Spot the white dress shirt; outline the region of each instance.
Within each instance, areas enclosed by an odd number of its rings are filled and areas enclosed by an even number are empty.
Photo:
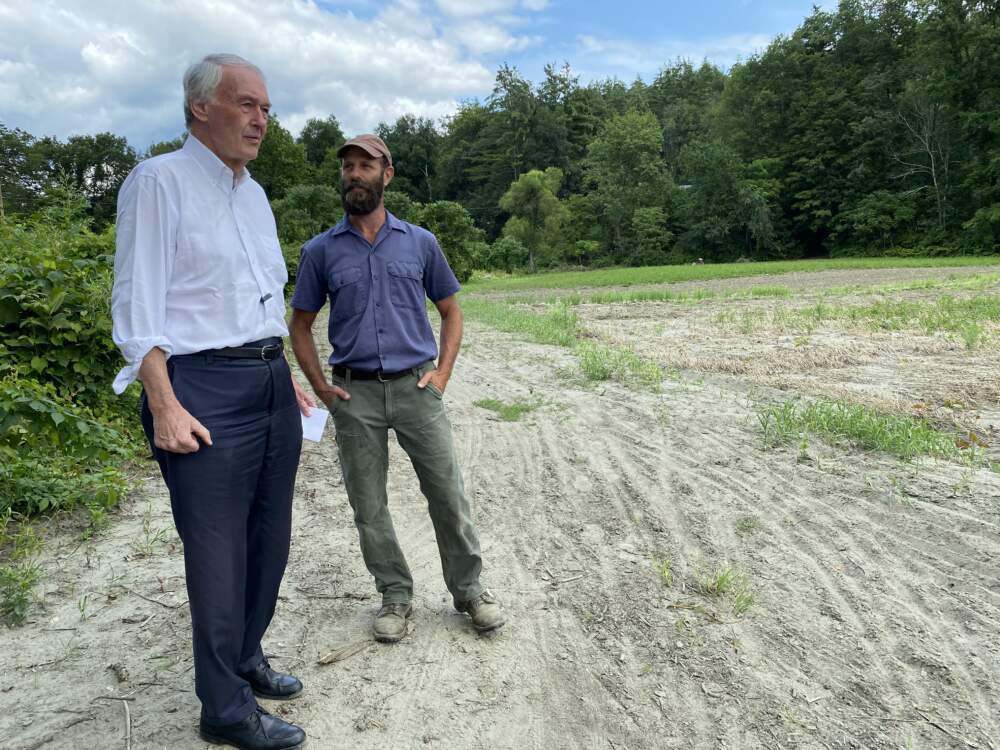
[[[244,171],[239,177],[194,136],[189,134],[182,149],[141,162],[123,183],[118,199],[115,275],[111,306],[114,340],[128,362],[113,381],[114,392],[121,393],[136,377],[143,358],[155,346],[168,356],[238,345],[268,337],[287,335],[283,290],[288,278],[271,210],[263,189]]]

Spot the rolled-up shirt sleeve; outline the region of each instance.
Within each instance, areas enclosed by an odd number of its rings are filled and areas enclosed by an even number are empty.
[[[170,339],[165,335],[167,286],[171,277],[176,246],[176,230],[179,214],[156,175],[133,173],[119,192],[116,233],[115,278],[112,292],[111,309],[114,341],[127,361],[114,380],[113,390],[120,395],[136,378],[143,359],[153,347],[160,347],[169,358],[173,348]]]

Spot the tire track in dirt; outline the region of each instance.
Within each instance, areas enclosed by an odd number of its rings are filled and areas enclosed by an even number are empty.
[[[699,462],[686,460],[681,456],[673,457],[672,469],[684,471],[693,484],[694,494],[699,497],[711,497],[716,510],[722,510],[718,506],[731,505],[745,510],[751,507],[740,499],[756,495],[754,487],[741,479],[742,475],[728,472],[711,459],[714,454],[731,455],[739,442],[746,442],[742,435],[731,441],[722,437],[729,432],[724,426],[721,430],[712,430],[707,437],[703,434]],[[864,624],[856,604],[857,592],[846,590],[835,582],[815,559],[818,549],[822,550],[822,542],[826,537],[823,531],[805,534],[797,527],[792,544],[797,553],[796,567],[806,566],[812,579],[820,582],[825,599],[834,598],[842,619],[845,612],[853,629],[862,629]],[[786,650],[780,641],[769,643],[760,650],[761,654],[782,655]],[[726,549],[729,545],[725,541],[713,543],[712,548]],[[721,529],[717,523],[709,527],[714,536],[718,536]],[[771,661],[781,664],[781,656],[770,656]],[[870,659],[877,657],[873,650],[869,649],[866,655]],[[878,663],[882,673],[887,671],[884,663]],[[778,506],[783,513],[789,509]],[[790,673],[800,679],[799,673]],[[731,538],[731,534],[722,535]]]
[[[842,610],[859,613],[851,623],[860,634],[876,629],[884,632],[892,623],[886,618],[873,617],[866,603],[868,597],[864,584],[843,586],[828,576],[822,575],[825,590],[838,592]],[[919,686],[926,682],[920,674],[892,675],[898,671],[891,662],[878,656],[873,648],[868,648],[863,666],[868,667],[872,659],[877,659],[881,673],[892,679],[898,692],[914,695],[920,693]],[[948,662],[957,665],[957,671],[962,673],[963,692],[969,696],[978,696],[980,726],[983,716],[989,716],[983,710],[992,700],[991,696],[984,696],[978,685],[989,684],[982,679],[982,673],[975,676],[963,670],[960,655],[953,649],[948,655]],[[797,536],[806,538],[796,543],[803,549],[805,558],[829,556],[831,551],[826,543],[834,526],[819,527],[815,533],[804,535],[796,524]],[[918,630],[922,624],[929,625],[933,633],[930,640],[953,641],[953,637],[939,629],[935,630],[933,624],[939,613],[925,605],[908,611]],[[834,512],[831,524],[839,525],[848,519],[851,526],[863,529],[870,526],[871,508],[863,508],[854,514]],[[914,545],[904,543],[902,551],[894,549],[884,554],[890,565],[903,565],[917,549]],[[969,546],[969,538],[948,539],[937,549],[937,557],[928,556],[931,561],[936,560],[939,567],[951,547]],[[731,493],[736,497],[753,496],[753,487],[736,480]],[[866,539],[847,552],[861,553],[877,547],[874,539]],[[736,449],[738,444],[747,440],[736,440],[733,445],[719,440],[715,448],[724,453]],[[795,498],[795,488],[790,480],[785,480],[783,496]],[[905,596],[905,589],[898,587],[884,593],[900,597]],[[986,544],[990,542],[987,532],[974,540]],[[725,472],[719,472],[714,478],[725,486]],[[960,556],[957,565],[967,565],[969,556]],[[710,472],[701,478],[711,483],[713,476]],[[803,498],[798,509],[810,502],[810,498]],[[980,529],[989,529],[990,524],[980,523]],[[992,732],[996,729],[987,723],[986,732]],[[943,526],[935,529],[940,534],[946,531]],[[813,565],[814,574],[821,571]],[[693,465],[688,468],[695,471],[698,467]],[[927,568],[932,570],[933,561]],[[934,697],[926,692],[926,697]],[[630,427],[637,423],[629,422]],[[907,534],[906,541],[912,538]]]
[[[911,624],[909,629],[919,632],[926,630],[930,632],[929,640],[946,644],[954,640],[935,625],[939,615],[934,609],[914,601],[911,588],[899,585],[882,586],[879,595],[900,604],[911,604],[907,608]],[[874,624],[875,632],[891,634],[899,628],[893,628],[892,616],[882,617],[878,615],[864,603],[867,598],[865,588],[870,585],[870,579],[866,580],[864,587],[838,585],[828,576],[822,575],[827,590],[835,590],[852,600],[849,605],[843,597],[840,602],[856,612],[863,611],[866,617],[855,617],[852,623],[855,629],[864,624],[870,627]],[[982,711],[985,705],[979,685],[984,684],[982,679],[976,679],[962,668],[963,660],[955,650],[949,650],[947,659],[961,675],[965,694],[974,699],[979,698],[979,717],[990,715]],[[805,536],[793,533],[784,538],[799,546],[804,538],[806,554],[823,558],[822,544],[817,545],[817,539],[822,539],[832,532],[832,528],[819,526],[821,534]],[[892,568],[914,562],[910,554],[917,549],[904,542],[902,550],[882,548],[883,566]],[[920,688],[926,682],[914,669],[912,674],[905,676],[897,675],[894,681],[901,691],[911,695],[921,692]],[[855,550],[860,543],[861,549],[856,551],[863,553],[877,547],[878,542],[872,537],[862,536],[855,540]],[[795,488],[792,482],[785,477],[773,476],[774,480],[781,483],[783,490],[780,494],[787,498],[793,497]],[[883,531],[886,527],[870,523],[863,527],[856,517],[847,522],[856,529],[872,528]],[[889,636],[886,651],[891,654],[898,653],[903,645]],[[893,665],[884,659],[878,659],[879,669],[884,673],[891,674]],[[873,520],[870,506],[862,511],[861,518]],[[866,655],[869,660],[875,656],[869,647]],[[935,698],[930,692],[923,692],[924,697],[929,699]],[[927,570],[935,573],[938,569],[929,564]],[[940,554],[934,559],[940,563],[944,556]],[[897,525],[894,530],[898,536],[902,536]],[[803,524],[797,524],[794,530],[799,531]],[[817,525],[814,516],[811,525]],[[838,544],[843,545],[842,535]]]

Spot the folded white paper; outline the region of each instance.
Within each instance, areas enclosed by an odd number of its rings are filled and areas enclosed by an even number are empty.
[[[311,407],[311,412],[309,416],[301,415],[303,432],[303,438],[315,442],[320,442],[329,413],[327,410],[317,407]]]

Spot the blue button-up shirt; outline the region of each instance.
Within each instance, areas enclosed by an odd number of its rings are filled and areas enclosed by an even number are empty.
[[[422,228],[400,220],[386,211],[386,220],[371,245],[349,222],[347,216],[337,225],[306,243],[302,249],[292,307],[309,312],[319,311],[328,299],[330,304],[328,336],[333,349],[329,364],[361,370],[395,372],[411,368],[437,357],[437,346],[426,310],[425,296],[435,303],[456,293],[460,286],[433,234]]]

